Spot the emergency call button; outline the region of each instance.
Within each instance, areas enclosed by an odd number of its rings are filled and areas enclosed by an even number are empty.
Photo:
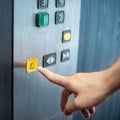
[[[30,58],[32,59],[27,59],[26,64],[26,72],[28,73],[35,72],[37,69],[38,63],[38,59],[36,58]]]
[[[47,12],[44,12],[36,14],[36,26],[39,27],[47,27],[49,24],[49,14]]]

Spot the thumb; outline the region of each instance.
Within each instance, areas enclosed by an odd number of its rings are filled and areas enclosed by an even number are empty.
[[[39,67],[38,66],[37,70],[51,82],[59,85],[65,87],[67,86],[67,82],[66,77],[62,76],[52,72],[45,68]]]
[[[79,109],[75,106],[75,102],[73,101],[68,103],[67,103],[63,112],[64,112],[65,115],[69,115],[73,113],[75,111]]]

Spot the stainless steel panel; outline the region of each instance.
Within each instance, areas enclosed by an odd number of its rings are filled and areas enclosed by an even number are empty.
[[[49,82],[40,74],[36,72],[30,74],[26,74],[25,69],[25,65],[26,59],[36,57],[39,59],[39,65],[42,66],[43,57],[44,55],[56,52],[57,59],[56,60],[56,65],[48,67],[49,70],[53,71],[62,75],[71,75],[75,73],[77,68],[77,55],[78,51],[79,33],[80,10],[80,0],[66,0],[65,7],[61,8],[55,8],[55,0],[49,0],[49,7],[46,9],[37,9],[37,1],[31,0],[14,0],[14,60],[15,64],[14,71],[14,120],[72,120],[72,116],[66,117],[61,113],[60,106],[61,92],[62,88]],[[50,23],[48,27],[43,28],[39,28],[35,26],[35,15],[40,12],[48,12],[50,16]],[[64,24],[55,25],[55,11],[65,10],[65,20]],[[66,43],[62,43],[62,31],[71,29],[71,41]],[[65,62],[61,62],[61,51],[66,49],[70,49],[70,60]]]

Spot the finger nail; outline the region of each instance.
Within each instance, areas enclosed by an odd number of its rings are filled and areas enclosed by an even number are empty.
[[[95,107],[94,107],[90,109],[89,110],[90,114],[94,114],[95,112]]]
[[[88,110],[90,111],[90,114],[94,114],[94,110],[92,109]]]
[[[70,113],[64,110],[63,112],[66,116],[69,115],[70,115]]]
[[[89,118],[89,117],[88,113],[83,114],[85,115],[85,118]]]
[[[90,118],[90,111],[89,113],[88,109],[86,109],[84,114],[86,119]]]
[[[38,66],[37,69],[41,69],[43,67]]]

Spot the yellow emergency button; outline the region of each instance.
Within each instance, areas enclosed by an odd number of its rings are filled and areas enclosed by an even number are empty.
[[[28,73],[35,72],[37,69],[38,63],[38,59],[36,58],[30,58],[32,59],[27,59],[26,64],[26,72]]]
[[[67,31],[63,31],[62,36],[62,42],[67,42],[71,40],[71,31],[69,30],[65,30]]]

